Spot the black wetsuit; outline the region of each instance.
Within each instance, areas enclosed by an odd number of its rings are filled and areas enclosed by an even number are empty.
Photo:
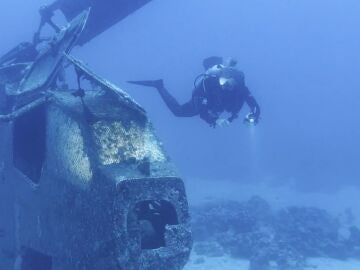
[[[260,108],[257,102],[245,85],[243,78],[238,79],[235,87],[230,90],[224,90],[219,81],[219,77],[213,76],[209,76],[203,78],[193,91],[191,100],[182,105],[179,104],[164,87],[158,88],[160,94],[164,101],[176,117],[190,117],[199,115],[201,118],[212,126],[216,126],[216,121],[222,112],[228,112],[232,114],[228,119],[230,122],[237,118],[239,113],[245,102],[250,108],[251,112],[257,121],[260,115]]]

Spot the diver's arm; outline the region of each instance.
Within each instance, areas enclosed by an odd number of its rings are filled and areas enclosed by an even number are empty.
[[[245,120],[245,121],[249,121],[252,118],[255,124],[259,121],[260,117],[261,110],[259,105],[255,98],[254,98],[250,92],[249,92],[246,97],[245,101],[250,108],[251,112],[250,113]]]
[[[233,112],[231,116],[227,119],[230,123],[234,121],[234,120],[238,118],[238,113],[240,112],[236,111],[238,112]]]
[[[193,91],[192,97],[192,101],[195,107],[199,113],[200,118],[210,125],[212,127],[216,127],[216,122],[219,118],[210,113],[208,105],[208,100],[204,92],[204,91],[203,87],[199,86],[200,87],[196,87]]]
[[[215,127],[217,126],[217,122],[216,122],[218,118],[211,115],[209,112],[205,111],[199,114],[201,119],[208,123],[211,127]]]

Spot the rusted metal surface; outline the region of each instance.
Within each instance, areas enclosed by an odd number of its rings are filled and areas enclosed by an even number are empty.
[[[67,13],[67,17],[74,20],[48,41],[44,41],[46,50],[36,52],[33,61],[23,62],[23,46],[17,47],[3,58],[0,69],[0,269],[27,270],[32,269],[51,270],[106,269],[129,270],[181,270],[187,261],[192,245],[188,207],[184,184],[163,148],[145,111],[126,92],[95,73],[80,61],[70,55],[71,49],[78,41],[84,29],[88,32],[87,40],[107,28],[105,24],[96,29],[85,27],[92,20],[87,11],[70,13],[64,6],[57,6]],[[117,21],[149,1],[132,1],[130,6],[126,7],[127,1],[116,1],[125,7],[116,18]],[[67,80],[63,76],[66,68],[75,68],[79,83],[78,87],[69,88]],[[95,1],[95,7],[104,2],[102,13],[108,11],[110,1]],[[57,1],[63,5],[78,1]],[[80,84],[85,81],[90,85],[82,89]],[[109,26],[115,22],[115,17],[107,22]]]

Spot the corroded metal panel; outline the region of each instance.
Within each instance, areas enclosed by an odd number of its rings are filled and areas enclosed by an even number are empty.
[[[77,15],[83,8],[79,6],[79,11],[67,15],[74,20],[67,28],[56,35],[53,40],[45,43],[45,50],[29,63],[19,63],[23,53],[18,47],[5,57],[5,65],[0,68],[0,215],[6,219],[0,220],[0,269],[28,270],[32,269],[53,270],[106,269],[129,270],[181,270],[187,261],[192,245],[189,214],[184,183],[177,173],[143,108],[138,104],[123,90],[93,72],[80,61],[69,55],[85,25],[88,12]],[[124,10],[119,10],[116,16],[95,28],[89,28],[88,39],[149,1],[93,1],[95,14],[109,11],[110,3],[121,6],[129,4]],[[61,77],[68,65],[75,69],[78,82],[78,89],[69,89],[67,80]],[[88,2],[63,0],[55,3],[71,4]],[[80,87],[83,80],[90,82],[85,90]]]

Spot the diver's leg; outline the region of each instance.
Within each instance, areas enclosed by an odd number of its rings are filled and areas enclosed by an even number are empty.
[[[167,106],[174,115],[178,117],[190,117],[195,116],[199,114],[199,111],[193,100],[190,101],[182,105],[180,105],[177,101],[168,91],[164,86],[163,80],[159,80],[137,81],[127,81],[130,83],[143,86],[152,87],[157,89],[160,95]]]
[[[174,115],[178,117],[190,117],[198,115],[199,113],[198,109],[194,106],[194,102],[192,100],[182,105],[180,105],[176,99],[169,93],[165,87],[159,87],[157,89],[160,95],[167,106]]]

